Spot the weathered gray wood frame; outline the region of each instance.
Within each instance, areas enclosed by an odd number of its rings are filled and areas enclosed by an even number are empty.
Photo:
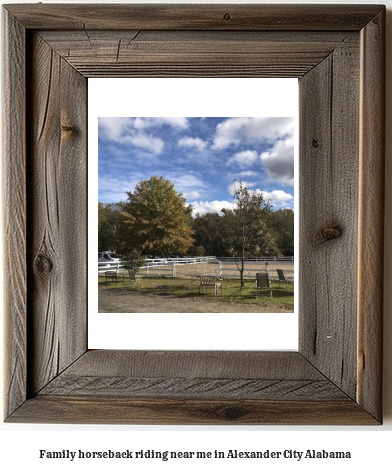
[[[12,422],[95,423],[271,424],[378,424],[382,422],[382,332],[384,106],[385,6],[371,5],[78,5],[5,5],[4,10],[4,138],[5,320],[6,328],[5,419]],[[167,352],[87,350],[87,263],[75,269],[73,261],[86,261],[87,231],[87,77],[189,77],[298,77],[300,86],[300,329],[299,352]]]

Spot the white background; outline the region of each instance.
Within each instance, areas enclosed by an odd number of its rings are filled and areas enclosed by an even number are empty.
[[[98,117],[120,117],[135,116],[158,117],[168,116],[177,117],[252,117],[256,116],[271,117],[294,117],[296,124],[298,119],[298,81],[294,79],[199,78],[151,79],[89,79],[89,236],[96,236],[97,222],[96,203],[97,199],[98,153]],[[296,308],[294,313],[259,314],[255,313],[207,314],[151,314],[143,313],[141,317],[135,314],[100,314],[97,309],[96,258],[97,244],[95,240],[89,247],[89,301],[88,348],[113,349],[222,350],[298,350],[298,320]],[[298,199],[294,200],[297,209]],[[298,158],[295,163],[297,169]]]
[[[0,424],[0,466],[3,471],[45,473],[68,473],[71,468],[74,473],[84,473],[92,468],[97,473],[105,473],[112,470],[120,474],[134,472],[141,473],[154,471],[176,473],[205,471],[210,472],[236,472],[240,469],[248,473],[269,472],[270,468],[287,469],[294,473],[322,473],[355,471],[359,473],[372,472],[390,472],[391,461],[390,457],[392,421],[392,294],[390,290],[392,279],[392,248],[389,244],[392,240],[392,170],[390,161],[392,149],[391,119],[392,105],[391,61],[390,55],[392,16],[392,0],[382,2],[388,6],[387,55],[387,141],[385,235],[386,246],[385,263],[385,290],[384,398],[384,425],[380,427],[262,427],[217,427],[165,426],[161,427],[145,426],[117,426]],[[275,451],[321,449],[353,452],[351,460],[244,460],[199,460],[195,461],[181,460],[164,462],[157,460],[146,460],[142,462],[127,460],[78,461],[39,459],[39,449],[58,451],[65,449],[74,450],[136,450],[145,449],[182,451],[206,451],[236,449],[245,451],[270,449]],[[360,1],[334,1],[325,3],[360,3]],[[316,3],[304,1],[296,2],[285,0],[285,3]],[[366,3],[382,3],[377,1],[366,0]],[[275,3],[269,0],[264,3]],[[28,3],[18,1],[12,3]]]

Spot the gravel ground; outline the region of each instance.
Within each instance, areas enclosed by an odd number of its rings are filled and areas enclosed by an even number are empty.
[[[112,288],[98,287],[98,309],[99,313],[258,313],[273,312],[278,313],[294,311],[278,305],[277,304],[271,312],[271,305],[266,305],[260,304],[260,299],[257,304],[236,302],[229,302],[218,297],[214,298],[206,298],[202,296],[192,297],[175,297],[135,291],[124,288]],[[178,265],[176,268],[176,276],[180,277],[190,273],[201,273],[218,276],[219,272],[219,264],[197,264],[195,265]],[[268,268],[273,275],[276,268],[293,269],[293,265],[280,266],[270,263]],[[265,268],[263,263],[259,263],[252,267],[262,271]],[[255,277],[255,270],[249,270],[249,274]],[[231,266],[236,266],[233,261]]]
[[[223,301],[219,297],[213,298],[198,297],[186,298],[159,295],[134,291],[126,289],[114,288],[98,288],[98,312],[101,313],[267,313],[271,313],[294,312],[284,307],[276,306],[272,311],[270,305],[257,304]]]

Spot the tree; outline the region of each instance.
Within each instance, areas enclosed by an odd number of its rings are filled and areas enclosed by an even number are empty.
[[[106,204],[98,201],[98,250],[110,250],[114,251],[118,249],[120,242],[120,231],[123,218],[121,210],[121,203],[113,204]]]
[[[123,205],[124,227],[124,247],[134,247],[152,255],[176,253],[185,253],[193,243],[191,221],[192,206],[186,206],[186,201],[182,194],[177,192],[171,182],[161,177],[154,176],[147,180],[143,180],[136,185],[134,192],[128,192],[128,199]]]
[[[282,255],[287,256],[294,256],[294,211],[291,209],[280,209],[276,211],[271,213],[270,220],[270,224],[271,230],[275,238],[278,247]]]
[[[221,225],[221,217],[216,213],[207,213],[203,215],[197,214],[196,215],[193,222],[195,245],[194,253],[198,255],[199,253],[196,248],[198,246],[204,247],[207,255],[222,256],[223,252]]]
[[[271,206],[270,202],[264,200],[263,192],[257,191],[251,191],[248,186],[243,184],[241,180],[235,188],[234,193],[235,206],[233,210],[223,209],[224,231],[224,241],[232,254],[236,259],[237,267],[240,273],[241,286],[244,286],[244,261],[247,256],[259,256],[272,253],[276,253],[277,249],[275,241],[267,226],[267,220],[271,212]]]
[[[141,255],[141,251],[136,249],[130,249],[125,252],[121,260],[123,267],[128,270],[129,275],[132,279],[132,271],[135,276],[139,268],[145,264],[145,257]]]
[[[194,248],[194,254],[197,256],[204,256],[206,252],[205,253],[205,248],[202,246],[199,245]]]

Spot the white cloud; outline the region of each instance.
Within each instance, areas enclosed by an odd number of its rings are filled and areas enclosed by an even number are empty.
[[[155,154],[161,153],[165,144],[162,139],[155,137],[151,134],[146,134],[145,132],[137,130],[133,127],[133,119],[127,118],[112,118],[104,117],[99,119],[99,133],[101,138],[108,140],[112,143],[119,145],[127,145],[131,144],[139,148],[147,150]]]
[[[125,201],[128,197],[126,193],[128,191],[133,191],[135,186],[140,179],[129,180],[123,179],[112,178],[106,177],[99,177],[98,183],[99,195],[99,201],[112,203],[116,202]]]
[[[216,213],[221,214],[221,210],[224,208],[231,209],[235,209],[235,202],[212,200],[214,201],[194,201],[190,203],[193,207],[193,215],[195,216],[197,213],[201,215],[208,213]],[[293,196],[290,194],[282,190],[273,190],[275,191],[267,192],[263,191],[263,194],[265,201],[271,201],[271,203],[277,207],[286,207],[291,208],[288,202],[293,200]],[[252,191],[255,192],[261,192],[259,191]]]
[[[201,179],[191,170],[187,173],[181,173],[181,171],[174,171],[174,170],[170,173],[163,173],[164,177],[169,180],[173,184],[176,191],[181,193],[188,202],[192,200],[208,197],[211,191],[210,186]]]
[[[100,191],[98,201],[105,203],[116,203],[126,201],[128,196],[124,192],[108,191]]]
[[[228,192],[232,195],[234,195],[235,190],[238,189],[239,186],[237,182],[232,182],[227,188]],[[245,187],[252,188],[257,183],[250,182],[246,182],[242,180],[242,184],[244,188]]]
[[[268,176],[271,181],[292,185],[294,182],[294,141],[292,137],[282,140],[278,140],[270,151],[262,153],[260,156],[261,161]]]
[[[184,117],[148,117],[146,118],[136,117],[133,124],[136,129],[141,129],[157,127],[161,126],[165,124],[169,125],[175,128],[179,128],[184,129],[189,127],[189,123],[188,118]]]
[[[184,197],[187,201],[200,198],[200,193],[197,191],[192,191],[188,192],[185,192],[183,193]]]
[[[292,195],[282,190],[274,190],[270,192],[265,191],[258,189],[250,189],[256,183],[249,183],[242,181],[243,185],[248,187],[250,194],[255,193],[262,193],[265,201],[271,201],[272,204],[279,207],[287,206],[290,207],[288,201],[292,201],[294,199]],[[235,188],[239,185],[235,182],[228,186],[228,191],[232,194],[234,194]]]
[[[234,172],[230,172],[225,176],[228,178],[236,179],[239,180],[243,178],[243,177],[247,177],[256,176],[260,174],[260,172],[258,172],[250,170],[242,170],[238,172],[232,171]]]
[[[288,206],[289,208],[289,205],[287,201],[289,201],[293,200],[293,196],[290,194],[282,190],[274,190],[270,192],[263,192],[263,196],[265,201],[271,201],[271,203],[280,207]]]
[[[198,190],[203,189],[208,190],[208,185],[206,184],[192,172],[181,174],[181,172],[173,172],[165,174],[165,178],[170,180],[174,185],[176,190],[183,193],[188,192],[197,188]]]
[[[157,137],[152,136],[151,134],[138,133],[131,136],[124,137],[124,143],[128,142],[135,146],[149,151],[155,154],[160,154],[164,147],[164,141]]]
[[[149,129],[167,124],[175,128],[179,128],[183,129],[189,127],[189,122],[187,118],[181,117],[134,118],[113,117],[101,117],[99,120],[99,131],[100,137],[118,145],[124,145],[131,144],[139,148],[147,150],[155,154],[160,154],[164,147],[164,142],[161,138],[157,137],[152,133],[147,133],[148,128]]]
[[[190,203],[193,207],[193,215],[196,215],[198,213],[201,215],[208,213],[220,213],[223,208],[233,209],[233,202],[213,200],[215,201],[194,201]]]
[[[194,138],[186,136],[186,137],[181,138],[178,142],[179,147],[196,148],[201,151],[202,151],[206,148],[207,144],[208,143],[199,138]]]
[[[237,146],[241,144],[260,143],[265,141],[272,142],[277,139],[289,135],[293,135],[294,125],[294,120],[290,117],[247,117],[243,118],[230,118],[221,123],[217,126],[213,144],[213,148],[220,149],[226,148],[232,144]]]
[[[99,129],[99,133],[102,137],[111,141],[116,142],[121,141],[124,131],[127,127],[131,125],[131,122],[129,118],[100,117],[98,123]]]
[[[130,191],[133,192],[137,184],[141,181],[149,178],[151,176],[133,172],[131,180],[109,177],[99,177],[98,190],[99,188],[99,200],[103,202],[114,202],[125,201],[128,197],[126,192]],[[193,174],[187,173],[189,174],[167,175],[163,177],[173,183],[176,191],[181,192],[187,201],[198,199],[200,198],[202,194],[208,195],[209,186]],[[161,176],[162,173],[158,171],[153,175]]]
[[[240,152],[239,152],[234,155],[228,160],[228,164],[233,165],[237,165],[243,168],[247,167],[252,164],[257,160],[258,156],[257,152],[253,150],[248,150]]]
[[[245,177],[256,176],[258,173],[254,171],[241,171],[240,174],[241,177]]]

